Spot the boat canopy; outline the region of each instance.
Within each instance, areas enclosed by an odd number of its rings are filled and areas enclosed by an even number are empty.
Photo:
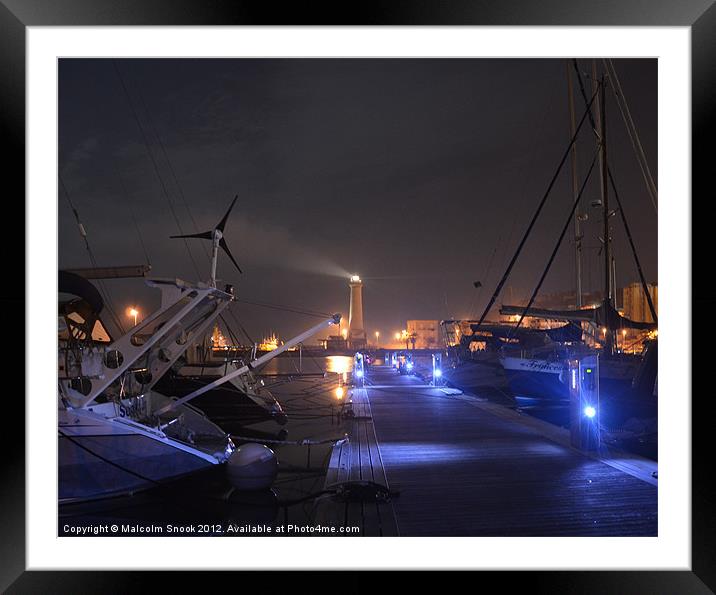
[[[496,339],[515,339],[521,343],[526,339],[540,339],[543,341],[546,339],[557,342],[573,342],[580,341],[582,337],[582,330],[580,326],[571,322],[568,322],[562,326],[550,329],[542,329],[520,328],[516,329],[510,325],[490,325],[475,323],[470,325],[474,335],[469,335],[464,338],[467,341],[486,340],[486,336],[492,337]]]
[[[621,315],[606,299],[598,308],[575,310],[555,310],[535,308],[530,308],[525,311],[524,306],[503,305],[500,309],[500,313],[504,315],[522,315],[541,318],[574,322],[587,321],[598,327],[603,327],[613,330],[628,328],[644,330],[656,330],[659,326],[655,323],[634,321]]]
[[[75,273],[64,270],[58,270],[58,289],[60,293],[67,293],[81,298],[88,304],[95,316],[99,315],[104,305],[103,300],[98,290],[93,284],[83,277]]]

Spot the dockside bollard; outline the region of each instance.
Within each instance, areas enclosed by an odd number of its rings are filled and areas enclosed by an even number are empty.
[[[599,377],[599,355],[591,355],[578,359],[568,360],[568,377],[570,401],[570,436],[572,446],[587,451],[597,450],[600,444]]]

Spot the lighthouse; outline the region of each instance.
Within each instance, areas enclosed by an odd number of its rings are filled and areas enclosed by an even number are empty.
[[[350,299],[349,322],[347,341],[350,349],[358,350],[366,348],[367,340],[363,320],[362,295],[362,281],[358,275],[352,275],[349,282],[350,292]]]

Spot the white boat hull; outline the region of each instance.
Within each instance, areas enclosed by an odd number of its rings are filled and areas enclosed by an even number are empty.
[[[60,410],[58,432],[58,499],[61,504],[131,494],[220,464],[224,458],[220,451],[213,455],[167,437],[158,432],[133,427],[119,420],[103,419],[99,416],[82,410]]]

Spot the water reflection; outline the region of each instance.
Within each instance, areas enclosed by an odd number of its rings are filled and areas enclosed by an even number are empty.
[[[344,375],[348,373],[352,370],[353,360],[352,356],[321,356],[317,357],[305,356],[301,358],[296,354],[291,354],[284,357],[280,356],[270,361],[259,369],[257,373],[266,375],[279,374],[295,374],[304,373],[308,374],[320,372],[326,372]]]
[[[341,374],[345,374],[351,370],[353,363],[353,358],[348,356],[328,356],[326,359],[326,371]]]

